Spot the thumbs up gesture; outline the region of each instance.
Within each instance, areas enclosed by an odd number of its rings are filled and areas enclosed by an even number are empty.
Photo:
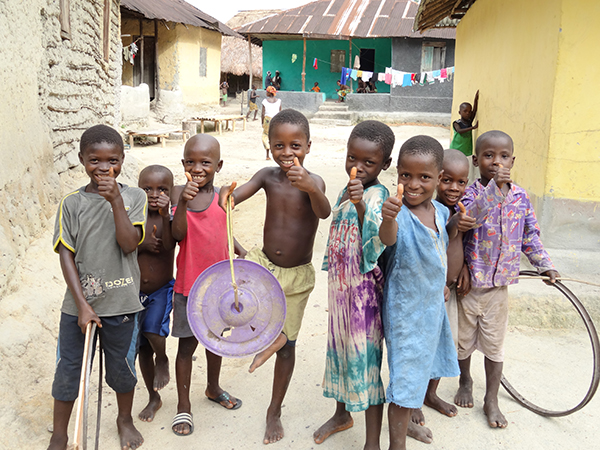
[[[402,205],[402,201],[404,189],[404,185],[402,183],[398,183],[397,192],[397,196],[391,196],[387,198],[382,207],[382,218],[385,220],[391,220],[395,221],[396,218],[401,209]]]
[[[163,244],[162,239],[157,237],[156,235],[157,231],[157,226],[153,224],[153,229],[149,238],[148,241],[149,250],[153,253],[160,253],[163,248]]]
[[[114,168],[110,166],[108,173],[100,178],[98,182],[98,194],[104,198],[111,203],[120,196],[120,192],[118,184],[116,181],[115,176]]]
[[[476,218],[469,216],[467,211],[465,207],[462,202],[458,202],[459,209],[459,213],[456,214],[457,218],[457,227],[460,232],[464,232],[468,231],[476,226]]]
[[[364,189],[362,182],[356,178],[357,172],[357,167],[352,167],[350,174],[350,178],[347,186],[347,190],[349,197],[351,203],[356,204],[360,203],[362,200]]]

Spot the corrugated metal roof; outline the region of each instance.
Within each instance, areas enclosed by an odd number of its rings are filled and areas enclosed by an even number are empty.
[[[421,31],[444,27],[456,27],[460,20],[476,0],[421,0],[415,19],[414,30]]]
[[[149,19],[157,19],[200,27],[216,31],[224,35],[236,37],[242,37],[224,24],[211,16],[203,12],[192,5],[182,0],[121,0],[121,7],[133,12],[140,14]]]
[[[304,36],[308,38],[363,38],[386,37],[437,38],[455,39],[455,28],[438,28],[421,33],[413,31],[414,20],[418,9],[418,3],[413,0],[319,0],[306,5],[284,11],[278,14],[255,21],[238,29],[239,33],[262,39],[292,38],[296,36]]]

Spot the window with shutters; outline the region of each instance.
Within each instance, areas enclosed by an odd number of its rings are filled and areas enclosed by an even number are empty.
[[[421,72],[427,72],[435,70],[439,70],[445,67],[446,44],[443,42],[424,42],[422,48],[421,68]]]

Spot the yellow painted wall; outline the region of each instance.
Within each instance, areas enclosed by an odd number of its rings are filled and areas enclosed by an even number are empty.
[[[586,201],[600,201],[600,92],[596,79],[600,71],[600,54],[597,49],[600,42],[600,3],[596,0],[562,0],[562,16],[559,34],[559,47],[554,99],[545,194],[560,198],[568,198]]]
[[[215,105],[219,103],[219,95],[221,47],[221,34],[204,28],[183,25],[168,22],[168,29],[161,23],[158,27],[158,47],[159,81],[161,89],[182,91],[185,107],[194,108],[203,105]],[[122,37],[123,46],[129,45],[132,41],[134,36],[139,35],[139,20],[122,18],[122,34],[129,34],[133,37]],[[133,66],[127,62],[123,63],[122,83],[133,87]],[[200,77],[200,47],[207,47],[207,77]],[[154,36],[154,21],[143,20],[143,30],[145,36]]]
[[[205,104],[219,104],[219,95],[221,48],[221,33],[197,27],[185,27],[178,23],[176,28],[179,63],[179,87],[182,91],[185,104],[189,107],[199,106]],[[200,77],[200,47],[207,47],[207,73],[205,77]]]
[[[452,120],[457,120],[459,104],[465,101],[472,102],[476,90],[480,89],[480,100],[478,116],[479,128],[473,138],[487,130],[497,129],[507,132],[514,139],[516,159],[512,178],[533,195],[540,197],[545,193],[547,157],[551,133],[551,119],[559,39],[561,0],[477,0],[469,10],[457,28],[456,44],[454,94]]]

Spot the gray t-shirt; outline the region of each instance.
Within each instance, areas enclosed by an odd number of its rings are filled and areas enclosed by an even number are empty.
[[[98,194],[85,192],[85,185],[62,199],[57,212],[53,242],[54,249],[57,253],[59,242],[74,253],[74,257],[84,295],[92,308],[99,317],[104,317],[134,313],[143,309],[139,300],[140,278],[140,271],[137,260],[137,250],[126,255],[119,246],[116,237],[116,229],[111,204]],[[145,223],[147,218],[147,196],[143,190],[119,184],[124,205],[132,224],[141,226],[142,234],[141,244],[144,238]],[[66,314],[77,316],[78,310],[70,290],[67,288],[61,309]]]

